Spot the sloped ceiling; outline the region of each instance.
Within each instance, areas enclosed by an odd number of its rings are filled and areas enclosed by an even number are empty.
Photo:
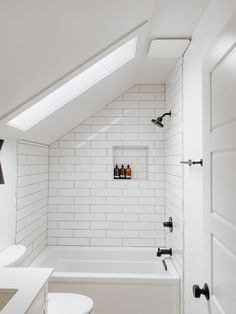
[[[124,91],[136,83],[164,83],[176,60],[165,59],[161,60],[147,58],[146,53],[152,38],[161,37],[190,37],[208,1],[204,0],[182,0],[178,1],[168,0],[83,0],[0,0],[0,36],[1,40],[0,59],[0,133],[2,138],[21,138],[46,143],[51,143],[76,125],[81,122]],[[18,113],[24,104],[33,97],[47,93],[49,87],[53,90],[62,79],[82,65],[86,65],[87,61],[99,57],[99,53],[126,36],[146,21],[148,22],[139,29],[139,39],[138,56],[133,60],[61,109],[25,132],[6,126],[6,122],[16,109]]]

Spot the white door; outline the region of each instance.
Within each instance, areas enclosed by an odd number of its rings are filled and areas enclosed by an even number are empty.
[[[208,313],[215,314],[221,313],[230,314],[236,314],[236,15],[233,15],[217,41],[210,49],[203,63],[203,117],[204,129],[203,133],[204,153],[204,197],[206,257],[206,282],[209,286],[210,292],[210,300],[208,301]]]

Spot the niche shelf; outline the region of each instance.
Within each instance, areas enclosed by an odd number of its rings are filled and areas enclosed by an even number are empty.
[[[126,167],[129,164],[131,168],[132,172],[132,179],[135,180],[148,180],[148,155],[149,155],[147,146],[131,145],[127,146],[125,145],[123,146],[114,146],[112,147],[113,155],[113,162],[114,168],[117,163],[120,168],[122,164]]]

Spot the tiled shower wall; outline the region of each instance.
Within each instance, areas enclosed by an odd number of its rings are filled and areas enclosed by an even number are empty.
[[[182,157],[182,64],[178,63],[166,85],[166,105],[165,100],[165,85],[137,85],[50,146],[50,170],[48,163],[49,151],[48,146],[21,140],[18,145],[17,223],[16,242],[25,244],[27,248],[26,264],[30,263],[47,244],[47,210],[48,212],[48,245],[140,246],[145,247],[171,246],[175,253],[173,257],[180,274],[182,274],[183,220],[182,189],[182,167],[178,164]],[[113,168],[116,161],[125,163],[126,159],[133,169],[134,180],[113,180]],[[151,124],[150,120],[168,110],[172,110],[172,119],[166,118],[164,130]],[[174,234],[163,231],[162,222],[170,216],[174,219]],[[48,170],[50,178],[48,207]],[[122,146],[128,148],[119,155]]]
[[[166,111],[172,111],[172,116],[165,124],[165,199],[166,217],[172,216],[174,223],[174,229],[173,233],[167,232],[167,246],[173,248],[174,252],[173,259],[180,275],[182,277],[183,267],[183,192],[183,167],[179,162],[183,159],[182,120],[182,60],[180,60],[172,72],[166,86]]]
[[[17,208],[16,215],[17,219],[16,228],[16,243],[25,245],[27,249],[25,264],[28,265],[43,249],[47,244],[47,213],[48,191],[48,170],[49,150],[48,146],[26,141],[18,141],[18,165],[17,200]]]
[[[164,113],[165,85],[137,85],[68,133],[50,146],[49,191],[48,224],[48,245],[71,245],[153,247],[165,245],[165,232],[162,227],[162,223],[165,217],[164,196],[164,130],[151,124],[151,119]],[[125,146],[130,152],[128,161],[133,169],[134,179],[130,180],[113,180],[114,156],[114,148],[121,148]],[[135,175],[144,169],[144,156],[147,161],[146,176],[139,176]],[[134,147],[137,152],[139,147],[142,152],[147,151],[145,156],[138,155],[131,152]]]

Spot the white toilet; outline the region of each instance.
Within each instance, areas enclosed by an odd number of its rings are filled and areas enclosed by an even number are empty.
[[[48,293],[48,314],[89,314],[93,311],[94,304],[91,298],[82,295],[70,293]],[[17,267],[23,262],[26,251],[26,248],[22,245],[13,245],[0,252],[0,267]]]
[[[92,312],[93,306],[93,300],[88,297],[82,295],[69,293],[49,293],[48,296],[48,314],[88,314]]]

